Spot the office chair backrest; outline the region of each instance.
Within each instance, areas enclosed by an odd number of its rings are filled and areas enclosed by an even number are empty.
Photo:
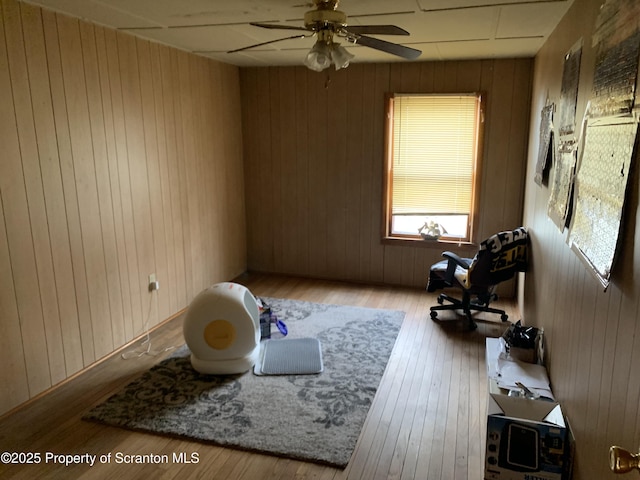
[[[528,235],[525,228],[520,227],[512,231],[502,231],[481,242],[479,250],[473,260],[469,270],[468,280],[469,284],[477,286],[492,286],[509,279],[517,272],[527,270],[527,255]]]

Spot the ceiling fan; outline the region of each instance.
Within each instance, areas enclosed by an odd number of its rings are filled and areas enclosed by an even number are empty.
[[[259,43],[227,52],[233,53],[281,41],[298,38],[317,37],[316,43],[307,54],[304,62],[307,67],[316,71],[322,71],[333,63],[336,70],[347,67],[354,56],[345,49],[338,43],[334,41],[334,37],[342,38],[350,43],[357,44],[383,51],[406,59],[413,60],[420,56],[422,52],[416,49],[367,36],[371,34],[388,35],[410,35],[407,31],[395,25],[356,25],[348,26],[346,13],[337,10],[339,0],[313,0],[315,9],[305,13],[304,20],[304,27],[291,26],[272,23],[250,23],[251,25],[263,28],[303,31],[308,33],[295,35],[270,41]]]

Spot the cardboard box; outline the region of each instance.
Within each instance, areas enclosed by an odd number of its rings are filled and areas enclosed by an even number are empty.
[[[527,348],[512,345],[509,340],[509,335],[513,326],[511,326],[503,333],[502,337],[505,341],[507,345],[507,350],[510,357],[516,360],[529,363],[535,363],[543,365],[544,363],[544,330],[541,328],[535,328],[536,334],[533,344]]]
[[[510,346],[509,349],[509,356],[517,360],[529,363],[537,363],[536,348],[522,348]]]
[[[485,468],[485,480],[569,480],[571,473],[573,438],[560,406],[556,401],[539,400],[510,396],[498,387],[495,380],[489,379],[489,387]]]

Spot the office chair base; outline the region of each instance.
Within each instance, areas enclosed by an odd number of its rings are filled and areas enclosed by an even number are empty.
[[[508,322],[508,316],[504,310],[493,308],[488,305],[490,301],[496,298],[495,295],[487,299],[482,299],[477,303],[472,302],[469,293],[465,292],[462,300],[451,297],[443,293],[436,298],[439,305],[430,307],[430,315],[432,320],[436,320],[438,315],[438,311],[449,310],[462,310],[468,321],[470,330],[474,330],[478,327],[473,318],[472,311],[479,312],[485,312],[499,314],[502,322]],[[445,300],[451,303],[444,305]]]
[[[469,330],[475,330],[477,327],[477,325],[473,319],[470,312],[469,313],[465,312],[465,315],[468,321]],[[437,321],[438,317],[437,307],[431,307],[430,316],[432,320]],[[444,308],[439,310],[449,310],[462,309],[461,307],[459,308]],[[454,305],[448,305],[445,307],[451,307]]]

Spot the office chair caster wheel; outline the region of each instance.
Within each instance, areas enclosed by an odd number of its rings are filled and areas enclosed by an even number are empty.
[[[501,317],[501,321],[503,322],[507,322],[508,320],[508,315],[506,314],[502,314]]]
[[[437,318],[437,311],[431,311],[430,314],[431,319],[434,320]]]
[[[439,305],[443,305],[444,301],[442,297],[438,296],[437,298],[437,302]]]

